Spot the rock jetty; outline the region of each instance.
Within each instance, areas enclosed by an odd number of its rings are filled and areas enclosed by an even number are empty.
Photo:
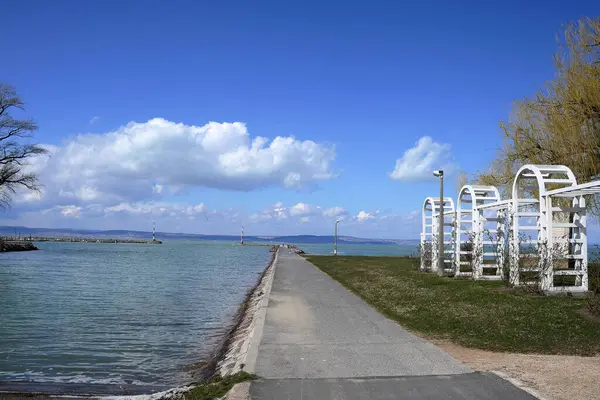
[[[287,247],[294,252],[299,255],[305,254],[305,252],[297,247],[298,246],[292,245],[288,245]]]
[[[21,241],[6,242],[8,241],[0,241],[0,252],[24,251],[40,250],[31,242]]]

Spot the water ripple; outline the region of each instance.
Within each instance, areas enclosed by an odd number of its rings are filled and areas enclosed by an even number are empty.
[[[246,292],[254,283],[270,257],[265,247],[244,247],[221,243],[176,241],[156,246],[85,243],[40,243],[41,251],[24,253],[2,253],[0,257],[0,381],[107,384],[176,385],[187,382],[188,377],[183,366],[203,360],[224,332]]]

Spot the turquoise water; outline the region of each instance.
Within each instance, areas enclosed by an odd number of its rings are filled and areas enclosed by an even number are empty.
[[[418,248],[418,244],[411,245],[405,244],[364,244],[338,243],[337,249],[339,255],[352,255],[375,256],[405,256],[416,255]],[[297,246],[308,254],[323,255],[329,255],[333,254],[333,244],[306,244],[298,243]]]
[[[189,374],[183,370],[186,365],[205,360],[224,333],[249,288],[253,286],[271,257],[267,247],[237,246],[224,242],[174,241],[162,245],[73,243],[39,243],[40,252],[0,253],[0,382],[13,381],[64,384],[80,383],[91,384],[176,385],[189,381]]]

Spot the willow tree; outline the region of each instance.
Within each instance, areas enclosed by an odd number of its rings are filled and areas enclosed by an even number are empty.
[[[38,127],[32,119],[17,119],[12,116],[12,111],[24,111],[24,103],[18,95],[14,87],[0,83],[0,207],[4,208],[10,205],[13,197],[19,189],[38,191],[40,187],[36,174],[30,171],[27,167],[32,157],[47,153],[44,148],[35,144],[30,141]]]
[[[503,145],[488,171],[477,176],[478,183],[498,186],[509,190],[516,171],[522,164],[562,164],[571,168],[580,183],[600,178],[600,18],[585,18],[567,26],[555,57],[556,77],[551,81],[533,97],[516,103],[510,121],[500,123],[503,140]],[[596,199],[592,199],[595,214],[600,216],[600,202]]]

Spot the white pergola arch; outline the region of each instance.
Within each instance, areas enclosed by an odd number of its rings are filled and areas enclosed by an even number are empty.
[[[471,276],[479,278],[484,276],[483,270],[485,261],[491,257],[496,257],[496,251],[486,251],[493,239],[492,234],[484,234],[490,222],[494,222],[494,229],[489,232],[496,232],[496,223],[499,215],[481,211],[480,207],[500,201],[500,194],[497,188],[493,186],[471,185],[466,185],[461,188],[458,195],[455,228],[455,235],[454,276]],[[462,269],[467,265],[468,272]],[[494,266],[497,271],[497,262]],[[494,276],[498,275],[495,271]]]
[[[512,187],[511,234],[510,257],[511,255],[510,281],[513,285],[528,284],[527,280],[522,278],[528,273],[533,273],[536,282],[539,275],[542,290],[553,291],[582,287],[584,269],[586,276],[585,288],[587,292],[587,239],[583,247],[586,227],[580,221],[585,219],[585,199],[574,190],[579,187],[575,176],[569,167],[561,165],[538,165],[526,164],[517,171]],[[575,275],[574,288],[559,284],[555,285],[554,275]],[[563,196],[552,196],[556,190],[560,190]],[[565,204],[564,197],[571,197],[570,204]],[[567,196],[568,192],[575,195]],[[582,253],[585,246],[585,255]]]
[[[500,279],[505,262],[509,265],[509,280],[514,285],[536,283],[546,292],[566,291],[571,292],[586,292],[588,288],[587,222],[585,196],[600,194],[600,180],[579,185],[573,173],[568,167],[561,165],[539,165],[527,164],[518,169],[513,182],[511,199],[501,200],[498,190],[491,186],[465,185],[459,192],[456,212],[451,198],[444,198],[444,232],[445,254],[453,254],[452,260],[445,259],[445,263],[452,268],[445,268],[445,273],[452,272],[456,276],[471,276],[475,279]],[[438,263],[437,239],[438,233],[439,199],[428,197],[423,205],[423,224],[421,236],[421,245],[429,243],[431,259],[428,269],[421,261],[422,270],[436,271]],[[470,264],[461,258],[472,258],[471,271],[461,271],[461,265]],[[473,247],[464,246],[467,240],[472,240]],[[534,282],[527,281],[527,273],[534,277]],[[483,232],[491,232],[490,237],[484,238]],[[561,276],[574,278],[554,279]],[[505,259],[508,250],[509,261]]]
[[[439,201],[437,202],[431,197],[427,197],[424,202],[422,209],[422,229],[420,239],[420,252],[421,256],[420,271],[430,271],[433,263],[432,245],[434,232],[436,228],[436,223],[434,220],[433,216],[437,207],[439,207]]]
[[[421,261],[420,269],[423,271],[438,271],[438,254],[439,218],[440,208],[444,216],[444,243],[445,253],[451,252],[454,253],[454,244],[452,228],[454,225],[454,216],[455,212],[453,199],[449,197],[444,198],[443,210],[440,206],[440,198],[427,197],[423,203],[422,214],[422,229],[420,241]],[[452,257],[450,256],[448,269],[452,267]],[[450,249],[446,250],[449,245]],[[444,256],[446,260],[449,258]],[[447,220],[450,216],[450,221]]]

